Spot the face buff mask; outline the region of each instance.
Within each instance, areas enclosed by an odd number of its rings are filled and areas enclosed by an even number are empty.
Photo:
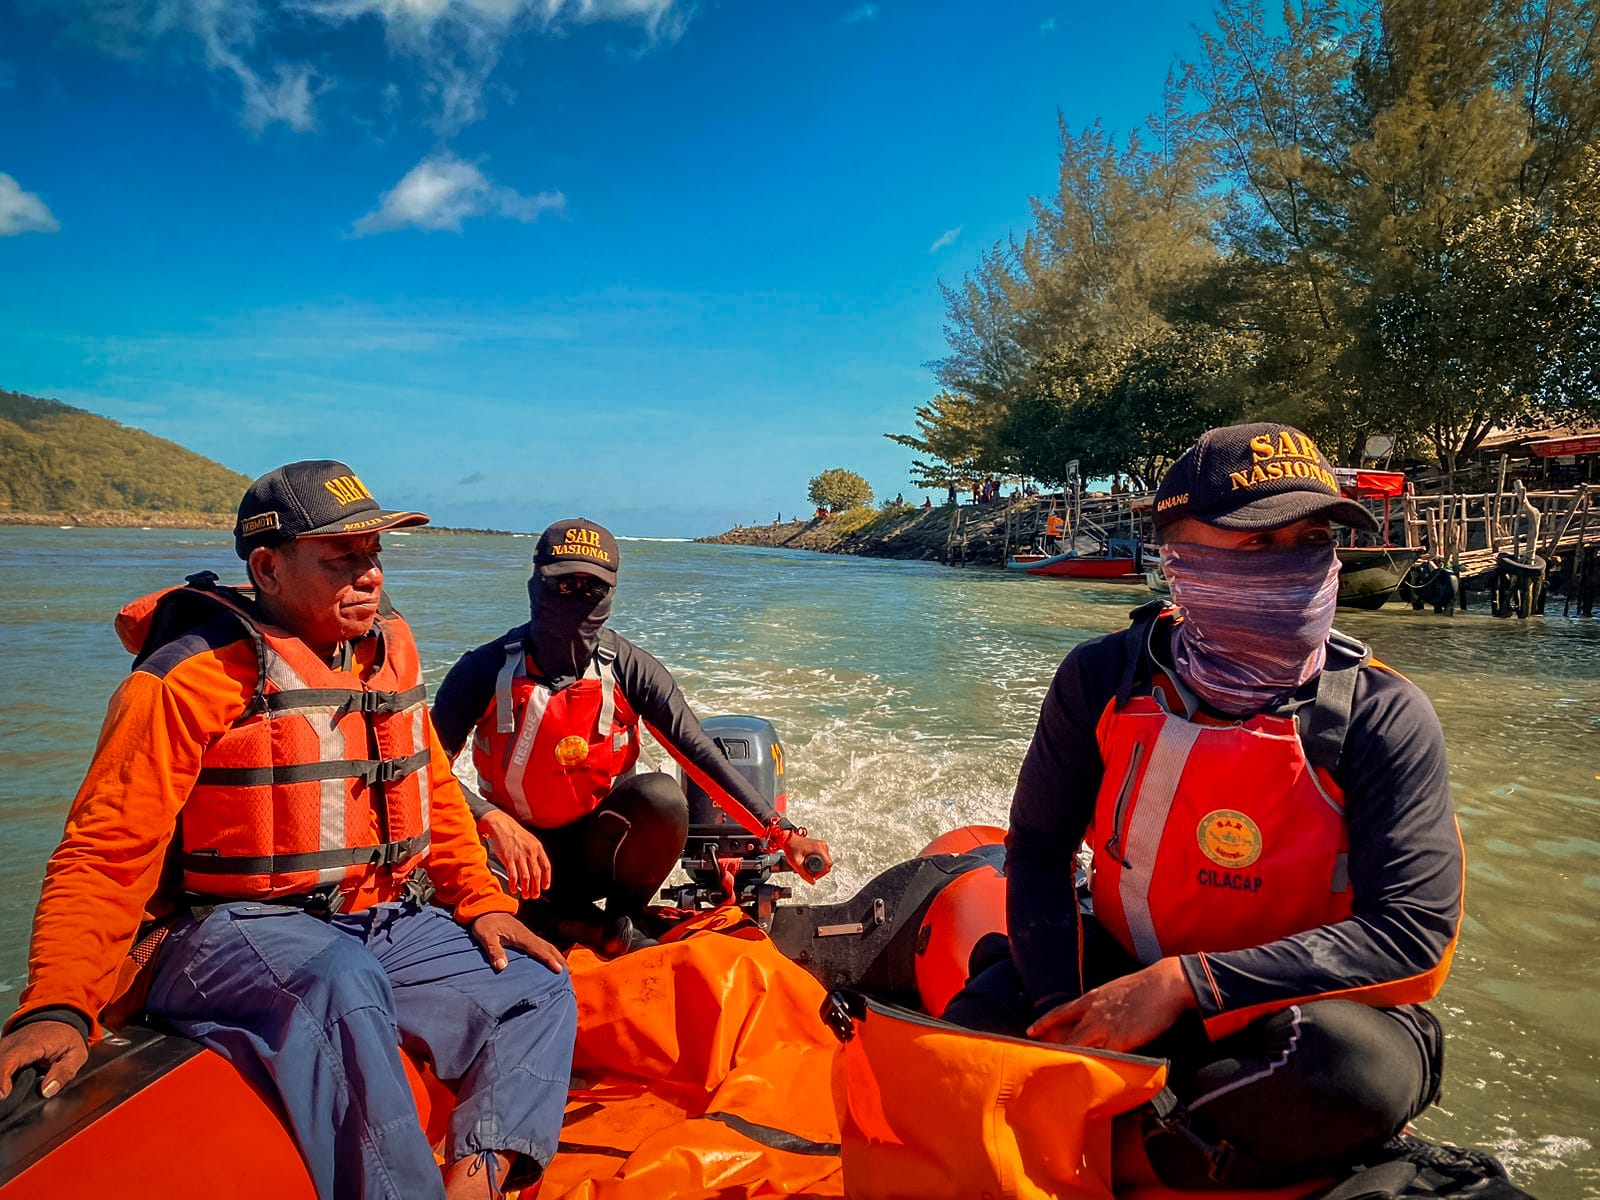
[[[1161,547],[1161,559],[1174,601],[1185,618],[1173,628],[1173,662],[1183,682],[1215,709],[1234,716],[1258,712],[1317,674],[1323,667],[1337,599],[1339,563],[1332,544],[1278,551],[1226,549],[1190,543],[1171,543]]]
[[[582,677],[594,655],[603,625],[611,613],[615,590],[610,590],[598,602],[579,591],[565,596],[544,583],[537,574],[529,580],[533,659],[546,683],[554,692]]]

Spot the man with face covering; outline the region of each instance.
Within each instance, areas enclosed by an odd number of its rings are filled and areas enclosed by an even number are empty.
[[[580,517],[553,523],[538,541],[528,584],[532,620],[463,656],[440,687],[432,713],[441,741],[453,757],[471,737],[482,797],[468,795],[478,827],[505,871],[511,891],[524,899],[523,919],[561,940],[582,942],[611,955],[649,944],[649,922],[643,911],[677,861],[685,844],[689,817],[683,789],[662,772],[633,773],[640,751],[640,721],[709,795],[747,827],[757,829],[809,881],[831,868],[827,846],[778,814],[705,733],[670,673],[652,656],[604,626],[612,611],[619,561],[617,542],[605,528]],[[813,876],[803,865],[808,855],[821,855],[823,870]],[[605,898],[603,919],[592,902]]]
[[[1287,425],[1260,423],[1210,430],[1176,462],[1156,492],[1154,521],[1173,602],[1139,609],[1131,629],[1076,646],[1056,673],[1020,773],[1011,810],[1007,865],[1010,954],[973,979],[945,1015],[961,1023],[1065,1044],[1167,1056],[1179,1109],[1160,1121],[1149,1111],[1120,1121],[1118,1180],[1154,1174],[1171,1187],[1256,1186],[1312,1177],[1373,1152],[1436,1097],[1442,1061],[1439,1025],[1419,1004],[1436,993],[1449,967],[1461,916],[1463,859],[1450,799],[1441,729],[1428,701],[1415,686],[1332,628],[1339,571],[1330,521],[1373,531],[1373,516],[1340,493],[1330,465],[1309,437]],[[1080,843],[1092,853],[1088,914],[1072,867]]]

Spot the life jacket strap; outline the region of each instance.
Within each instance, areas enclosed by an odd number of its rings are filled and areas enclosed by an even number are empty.
[[[1306,720],[1297,723],[1309,763],[1331,773],[1337,765],[1348,730],[1359,671],[1370,659],[1370,651],[1365,644],[1336,630],[1329,637],[1326,665],[1319,676],[1316,696]]]
[[[424,831],[411,838],[369,846],[279,855],[253,856],[224,856],[210,850],[182,851],[176,855],[178,865],[183,871],[209,875],[267,875],[338,869],[361,865],[389,868],[405,861],[426,850],[430,842],[430,832]]]
[[[424,701],[426,697],[425,685],[420,685],[398,692],[334,688],[286,690],[265,695],[262,706],[264,711],[282,713],[331,707],[336,709],[335,718],[355,712],[373,715],[393,715],[404,711]]]
[[[430,758],[430,750],[425,747],[412,755],[395,759],[371,760],[337,760],[264,767],[202,767],[196,777],[196,785],[223,787],[253,787],[312,782],[345,778],[358,779],[369,786],[394,783],[404,779],[426,765]]]
[[[516,718],[513,700],[513,690],[515,682],[519,675],[526,675],[525,657],[526,651],[519,631],[518,636],[507,641],[503,646],[505,657],[496,681],[496,731],[503,734],[515,732]]]
[[[1164,1087],[1147,1102],[1147,1108],[1156,1123],[1163,1131],[1181,1137],[1192,1145],[1204,1158],[1209,1178],[1217,1184],[1226,1183],[1231,1175],[1237,1151],[1226,1139],[1212,1142],[1200,1135],[1192,1126],[1189,1110],[1169,1087]]]

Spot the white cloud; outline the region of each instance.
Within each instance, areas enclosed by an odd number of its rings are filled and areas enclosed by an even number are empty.
[[[957,226],[942,233],[929,247],[929,252],[933,253],[948,247],[956,241],[962,230],[962,226]]]
[[[31,232],[58,232],[59,224],[45,203],[38,195],[23,190],[14,178],[0,171],[0,237],[14,236]]]
[[[682,0],[290,0],[296,9],[335,24],[371,17],[382,22],[391,49],[415,61],[423,76],[423,88],[435,106],[434,124],[444,133],[453,133],[483,117],[483,93],[508,41],[527,28],[555,34],[571,26],[608,23],[639,27],[648,45],[675,40],[687,25],[688,13]]]
[[[841,19],[844,24],[853,24],[877,19],[879,12],[878,5],[871,3],[863,3],[846,13]]]
[[[479,216],[500,216],[531,223],[544,213],[565,209],[565,196],[559,192],[543,192],[527,197],[509,188],[492,184],[478,167],[446,153],[423,159],[380,199],[379,207],[356,221],[353,231],[359,236],[410,227],[422,229],[460,231],[463,220]]]
[[[689,21],[688,0],[58,0],[72,15],[75,35],[109,53],[131,55],[166,37],[188,38],[198,42],[206,67],[238,85],[241,122],[256,131],[278,123],[302,133],[317,127],[316,100],[336,81],[274,52],[273,41],[288,32],[302,45],[333,27],[369,18],[380,24],[391,52],[416,64],[438,128],[449,134],[483,117],[483,94],[509,40],[530,30],[554,35],[574,26],[609,23],[639,29],[648,47],[677,39]]]
[[[258,131],[275,122],[281,122],[298,132],[305,132],[315,127],[314,99],[317,90],[313,83],[313,73],[309,67],[284,65],[277,68],[278,78],[276,84],[270,86],[248,73],[241,76],[245,105],[242,118],[247,127]]]

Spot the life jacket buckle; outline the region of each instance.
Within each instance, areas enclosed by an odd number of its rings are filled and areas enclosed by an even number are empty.
[[[351,694],[342,707],[342,714],[359,713],[375,715],[388,715],[394,712],[397,693],[386,691],[363,691]]]
[[[335,885],[329,885],[306,894],[302,899],[300,906],[306,914],[326,920],[342,910],[345,898],[343,891]]]
[[[375,865],[382,867],[391,867],[403,861],[414,853],[414,842],[410,839],[402,841],[392,841],[380,845],[374,858]]]
[[[399,901],[419,909],[426,907],[431,903],[436,893],[436,889],[426,871],[420,868],[409,874],[402,886],[399,896]]]
[[[404,758],[378,760],[372,763],[363,772],[363,781],[369,786],[377,784],[388,784],[400,781],[407,777],[411,772],[409,760]]]

